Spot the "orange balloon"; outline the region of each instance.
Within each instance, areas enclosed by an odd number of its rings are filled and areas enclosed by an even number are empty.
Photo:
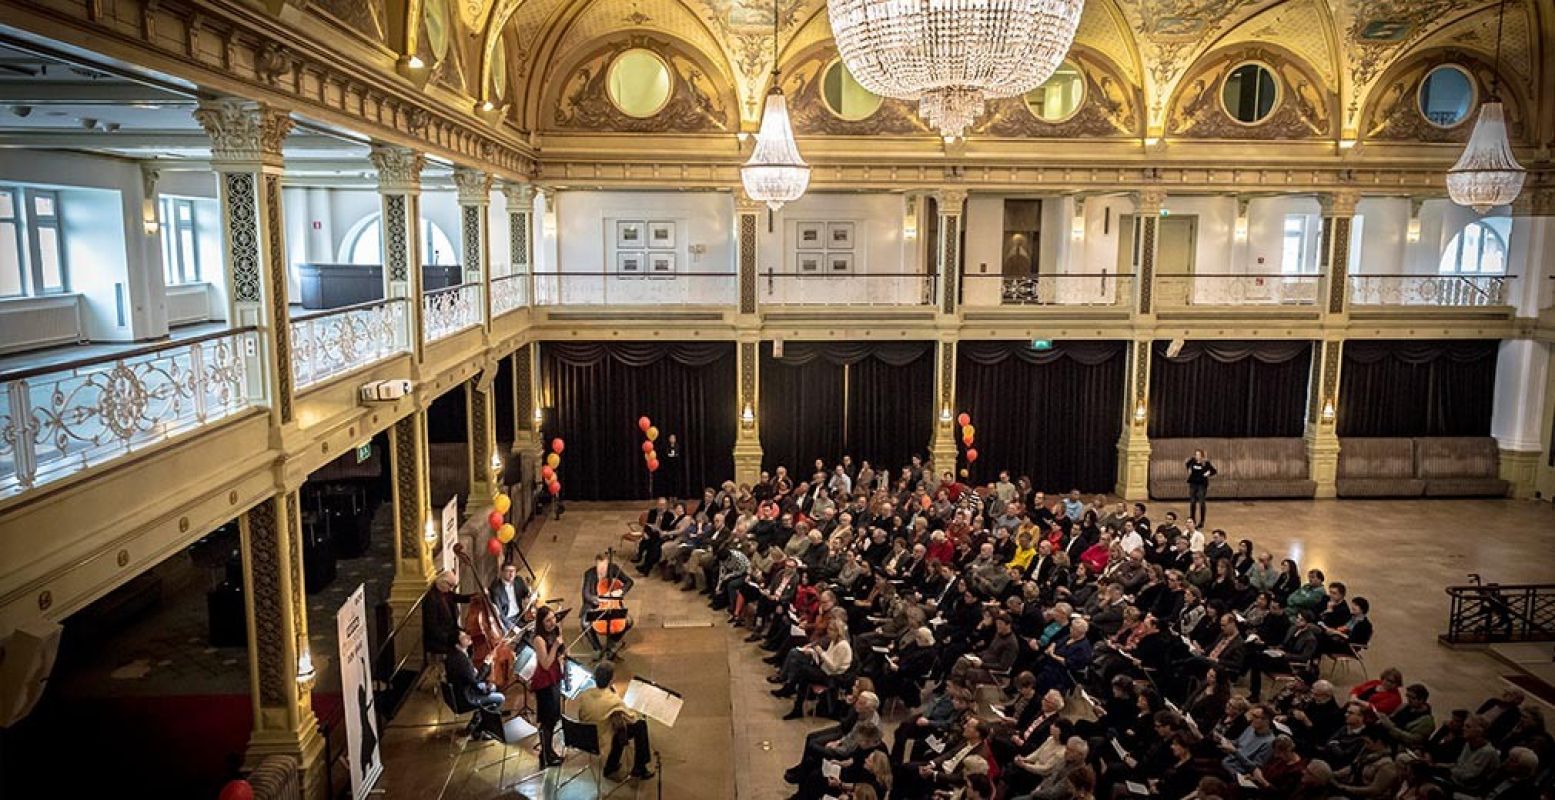
[[[547,485],[549,492],[553,495],[558,495],[561,490],[561,485],[558,481],[552,480]]]
[[[969,447],[974,443],[974,438],[970,435],[965,435],[962,440],[964,445]]]
[[[656,472],[660,465],[658,459],[652,459],[647,462],[647,468],[651,473]]]

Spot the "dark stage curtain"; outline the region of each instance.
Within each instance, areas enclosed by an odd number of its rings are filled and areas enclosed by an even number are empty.
[[[654,477],[654,493],[700,494],[702,487],[719,484],[733,476],[732,452],[737,430],[735,350],[731,343],[697,343],[545,342],[541,344],[541,387],[546,401],[545,442],[559,436],[567,442],[559,472],[565,499],[641,499],[651,494],[641,446],[644,437],[636,425],[639,417],[647,414],[661,432],[657,445],[662,467]],[[665,460],[667,436],[672,433],[678,437],[682,454],[681,475],[672,474]]]
[[[1039,490],[1061,492],[1077,488],[1085,492],[1111,492],[1116,483],[1117,443],[1122,427],[1126,360],[1124,343],[1109,341],[1058,342],[1051,350],[1036,351],[1025,341],[963,341],[958,345],[957,396],[961,409],[971,414],[979,460],[969,469],[969,479],[980,484],[995,480],[1000,469],[1008,469],[1013,477],[1028,476]]]
[[[929,342],[787,342],[781,359],[773,357],[770,343],[762,344],[761,373],[761,429],[764,469],[786,466],[795,477],[809,478],[815,458],[835,465],[845,453],[855,460],[896,467],[907,462],[913,453],[923,454],[932,436],[933,344]]]
[[[1338,436],[1483,436],[1490,434],[1498,352],[1497,340],[1443,340],[1429,341],[1397,340],[1351,341],[1344,342],[1337,421]]]
[[[1193,341],[1185,343],[1177,357],[1166,356],[1167,342],[1157,341],[1151,362],[1148,436],[1156,438],[1224,437],[1229,438],[1302,436],[1311,370],[1311,343],[1307,341]]]

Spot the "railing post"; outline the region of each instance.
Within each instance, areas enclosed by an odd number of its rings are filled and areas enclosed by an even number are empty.
[[[7,396],[12,426],[14,465],[18,482],[24,488],[30,488],[35,480],[37,467],[35,434],[37,425],[31,413],[29,384],[26,380],[14,380],[7,385]]]
[[[203,343],[197,342],[189,346],[189,352],[193,401],[197,420],[203,424],[207,418],[207,392],[206,373],[204,360]]]

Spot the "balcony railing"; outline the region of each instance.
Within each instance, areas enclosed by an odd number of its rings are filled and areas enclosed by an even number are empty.
[[[546,306],[656,305],[667,304],[706,306],[731,306],[736,304],[738,277],[734,272],[680,272],[658,275],[623,274],[616,272],[547,272],[534,274],[534,304]]]
[[[466,283],[423,293],[423,341],[429,342],[437,341],[469,328],[480,325],[482,320],[480,284],[476,283]]]
[[[260,354],[256,328],[246,327],[69,363],[17,370],[0,375],[4,391],[0,414],[0,496],[15,494],[154,445],[254,406],[263,391],[258,383]]]
[[[291,324],[294,378],[298,389],[304,388],[357,368],[370,365],[409,349],[410,339],[406,299],[394,299],[386,301],[375,301],[294,317]]]
[[[1555,641],[1555,584],[1480,584],[1477,575],[1470,575],[1477,583],[1447,587],[1446,591],[1450,599],[1448,630],[1440,639],[1451,644],[1479,644],[1499,642]]]
[[[1292,306],[1316,306],[1322,293],[1323,276],[1310,274],[1292,275],[1259,273],[1200,274],[1165,273],[1158,275],[1157,296],[1162,306],[1242,306],[1265,305]]]
[[[759,304],[770,305],[903,306],[934,305],[936,276],[920,273],[882,273],[801,275],[770,270],[759,278],[757,300]]]
[[[490,284],[492,314],[494,318],[527,305],[528,301],[528,273],[518,273],[493,277]]]
[[[1133,280],[1132,274],[1096,273],[1072,273],[1014,276],[970,274],[966,276],[963,299],[966,306],[1096,306],[1100,307],[1127,306],[1131,303]]]
[[[1350,277],[1350,301],[1352,305],[1467,307],[1507,305],[1509,283],[1517,276],[1413,275],[1388,274],[1384,275],[1354,275]]]

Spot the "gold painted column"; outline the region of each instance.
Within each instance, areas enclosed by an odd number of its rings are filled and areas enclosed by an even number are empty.
[[[212,167],[219,177],[224,259],[227,271],[229,325],[258,327],[262,358],[247,360],[250,371],[245,382],[255,399],[268,402],[275,432],[293,426],[294,380],[281,188],[283,168],[282,143],[294,124],[287,110],[231,98],[203,100],[193,114],[211,139]]]
[[[1317,484],[1315,498],[1336,498],[1337,465],[1340,449],[1340,444],[1335,428],[1343,342],[1340,338],[1315,341],[1312,357],[1308,404],[1304,431],[1310,476]]]
[[[425,159],[423,155],[408,148],[374,142],[369,157],[376,169],[380,196],[384,297],[408,299],[406,313],[411,349],[416,365],[421,363],[424,344],[422,251],[420,217],[420,178]]]
[[[514,306],[533,302],[533,220],[534,192],[531,184],[504,182],[502,188],[507,208],[510,262],[509,275],[525,275],[519,281],[524,295],[520,304],[515,297]],[[515,406],[516,412],[521,415],[529,412]]]
[[[936,343],[935,374],[936,398],[935,407],[930,410],[934,420],[934,432],[929,448],[934,467],[937,473],[948,471],[958,474],[955,420],[958,413],[956,394],[956,342],[954,338],[946,337]]]
[[[319,800],[325,797],[324,745],[310,702],[315,670],[308,644],[308,623],[303,581],[301,521],[297,493],[294,489],[264,500],[238,518],[242,551],[249,647],[250,684],[254,721],[245,762],[250,769],[265,757],[279,754],[296,758],[301,765],[304,798]]]
[[[937,305],[940,313],[949,316],[957,313],[960,302],[960,288],[963,255],[961,236],[967,193],[964,189],[942,189],[933,193],[937,205],[938,225],[938,241],[934,242],[937,271]]]
[[[736,361],[738,384],[737,412],[739,416],[736,440],[733,453],[736,482],[754,486],[759,478],[763,456],[759,426],[760,411],[759,400],[759,339],[743,337],[736,343],[737,353]]]
[[[759,260],[758,256],[760,219],[766,208],[764,204],[750,199],[741,194],[735,194],[737,244],[738,292],[738,313],[743,317],[749,317],[758,313],[757,297],[759,278]]]
[[[1150,365],[1152,343],[1151,339],[1139,339],[1130,343],[1125,381],[1124,421],[1117,447],[1118,462],[1115,492],[1124,499],[1144,501],[1148,496],[1149,465],[1151,449],[1147,433]]]
[[[1135,278],[1135,299],[1134,310],[1137,317],[1149,318],[1154,316],[1157,303],[1156,290],[1156,266],[1158,249],[1160,214],[1166,202],[1166,193],[1158,190],[1146,190],[1138,193],[1136,199],[1136,223],[1139,227],[1140,249]],[[1131,243],[1119,243],[1123,247],[1129,247]],[[1145,359],[1148,364],[1148,349],[1147,345]]]
[[[495,427],[495,409],[493,387],[496,367],[494,362],[466,383],[465,391],[469,445],[467,449],[470,475],[469,504],[473,509],[482,506],[496,493],[499,479],[498,466],[493,464],[493,456],[497,451]]]
[[[419,409],[397,421],[389,430],[392,496],[395,543],[395,572],[389,596],[396,623],[404,622],[401,633],[395,637],[396,658],[419,657],[421,650],[420,615],[410,613],[435,574],[427,535],[431,517],[428,475],[426,410]]]
[[[491,316],[491,279],[488,214],[490,202],[491,180],[489,175],[481,171],[463,167],[455,167],[452,177],[456,187],[460,216],[461,239],[463,252],[463,280],[467,283],[477,283],[481,289],[479,302],[482,328],[489,331]]]
[[[1319,200],[1322,212],[1322,221],[1319,251],[1319,271],[1324,277],[1323,311],[1328,318],[1341,320],[1347,315],[1349,302],[1349,266],[1354,215],[1360,198],[1358,192],[1347,191],[1320,195]]]

